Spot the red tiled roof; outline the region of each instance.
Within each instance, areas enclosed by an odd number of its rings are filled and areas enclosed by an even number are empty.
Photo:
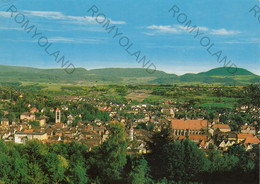
[[[200,144],[201,147],[205,148],[206,144],[206,143],[203,139]]]
[[[253,137],[253,134],[241,133],[239,134],[237,134],[238,139],[245,139],[249,137]]]
[[[255,130],[255,127],[250,126],[246,125],[242,125],[244,126],[241,126],[241,130],[246,130],[249,126],[250,130]]]
[[[178,137],[178,140],[182,140],[185,139],[185,136],[181,135]]]
[[[226,124],[215,124],[211,127],[213,127],[213,129],[218,129],[216,128],[223,129],[230,129],[230,126]]]
[[[32,111],[36,111],[37,113],[38,109],[35,107],[34,107],[30,109],[30,113]]]
[[[25,129],[24,132],[34,132],[34,129],[28,129],[30,130]]]
[[[190,140],[197,140],[201,141],[202,140],[207,141],[207,135],[202,135],[194,134],[190,134],[189,137]]]
[[[256,137],[247,137],[244,143],[245,144],[256,144],[260,143],[260,140]]]
[[[206,129],[207,127],[207,120],[186,120],[186,121],[183,119],[179,119],[181,120],[172,120],[171,123],[171,127],[174,129],[187,130],[185,129],[195,130]]]

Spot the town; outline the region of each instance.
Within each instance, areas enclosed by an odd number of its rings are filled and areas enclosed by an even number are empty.
[[[38,85],[31,85],[24,87],[13,83],[13,86],[2,86],[0,90],[0,115],[1,119],[0,138],[6,144],[14,143],[20,145],[25,145],[32,140],[36,140],[43,144],[49,145],[71,143],[75,142],[87,146],[88,152],[103,144],[109,138],[111,133],[109,128],[111,124],[121,124],[128,140],[127,147],[127,154],[150,155],[153,151],[150,143],[154,141],[153,137],[167,130],[171,139],[178,143],[187,138],[208,157],[211,150],[217,150],[222,154],[226,152],[233,146],[242,146],[246,151],[256,155],[259,147],[260,139],[259,125],[260,121],[259,87],[252,85],[246,87],[182,86],[173,85],[133,86],[120,86],[116,85],[84,87],[78,86],[61,86],[60,90],[47,90],[43,87]]]
[[[259,123],[256,119],[259,119],[260,110],[259,106],[245,105],[236,107],[233,113],[246,115],[248,116],[253,115],[254,120],[244,122],[238,119],[235,126],[231,123],[224,123],[231,120],[224,120],[228,113],[211,114],[209,118],[205,117],[206,113],[200,108],[196,109],[192,106],[188,108],[181,105],[176,105],[173,100],[164,101],[158,105],[154,105],[142,103],[135,105],[131,99],[124,103],[103,102],[96,98],[84,98],[84,96],[65,96],[52,104],[58,104],[55,106],[48,106],[49,101],[48,97],[43,97],[37,96],[41,101],[31,98],[26,105],[28,98],[24,93],[14,92],[12,99],[7,98],[6,91],[2,91],[2,98],[0,99],[2,107],[1,115],[2,113],[0,132],[1,138],[6,142],[10,141],[21,144],[26,144],[26,140],[37,139],[45,143],[71,142],[76,141],[86,144],[91,148],[105,141],[109,134],[107,127],[110,123],[120,122],[124,126],[130,140],[136,140],[138,143],[138,153],[145,153],[150,150],[146,146],[146,140],[151,136],[153,132],[160,131],[164,128],[171,127],[173,136],[177,141],[187,137],[195,143],[201,149],[206,150],[211,146],[221,150],[227,150],[230,145],[237,144],[242,144],[247,151],[260,143],[259,139],[260,133],[258,129]],[[193,113],[191,117],[181,115],[188,112]],[[88,108],[96,113],[89,114]],[[11,109],[17,109],[18,112],[13,113]],[[12,108],[9,110],[4,110],[6,106]],[[88,103],[95,104],[92,108]],[[20,110],[21,104],[25,104]],[[22,109],[27,110],[22,113]]]

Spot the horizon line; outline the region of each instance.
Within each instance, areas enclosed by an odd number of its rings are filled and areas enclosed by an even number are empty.
[[[157,71],[166,73],[167,74],[173,74],[179,76],[187,74],[196,74],[204,72],[207,72],[214,69],[223,68],[232,68],[243,69],[248,71],[255,75],[260,76],[260,73],[259,75],[254,73],[247,69],[240,67],[215,67],[217,68],[212,68],[208,70],[199,71],[194,73],[190,72],[185,73],[183,74],[179,74],[167,72],[163,70],[156,70],[155,72]],[[100,69],[145,69],[141,67],[140,68],[136,67],[108,67],[94,68],[88,69],[82,66],[83,67],[75,67],[75,69],[85,69],[87,71],[95,70]],[[63,70],[63,68],[59,68],[43,67],[37,67],[22,65],[10,65],[0,64],[0,66],[4,66],[19,67],[30,68],[34,69],[49,70],[47,69],[56,70]]]

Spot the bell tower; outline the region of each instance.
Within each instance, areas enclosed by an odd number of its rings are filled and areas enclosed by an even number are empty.
[[[55,123],[60,123],[61,121],[61,112],[59,108],[56,109],[56,114]]]

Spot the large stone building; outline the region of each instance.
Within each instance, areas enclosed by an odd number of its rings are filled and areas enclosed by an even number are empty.
[[[171,127],[173,130],[173,134],[176,135],[181,135],[198,134],[202,134],[206,132],[208,127],[208,121],[206,120],[187,120],[181,119],[171,120]]]
[[[14,136],[15,143],[21,144],[25,144],[28,140],[36,139],[41,140],[47,140],[48,138],[48,136],[46,132],[16,132]]]
[[[31,121],[35,121],[36,117],[34,116],[36,115],[29,112],[25,112],[20,115],[20,120],[26,120]]]

